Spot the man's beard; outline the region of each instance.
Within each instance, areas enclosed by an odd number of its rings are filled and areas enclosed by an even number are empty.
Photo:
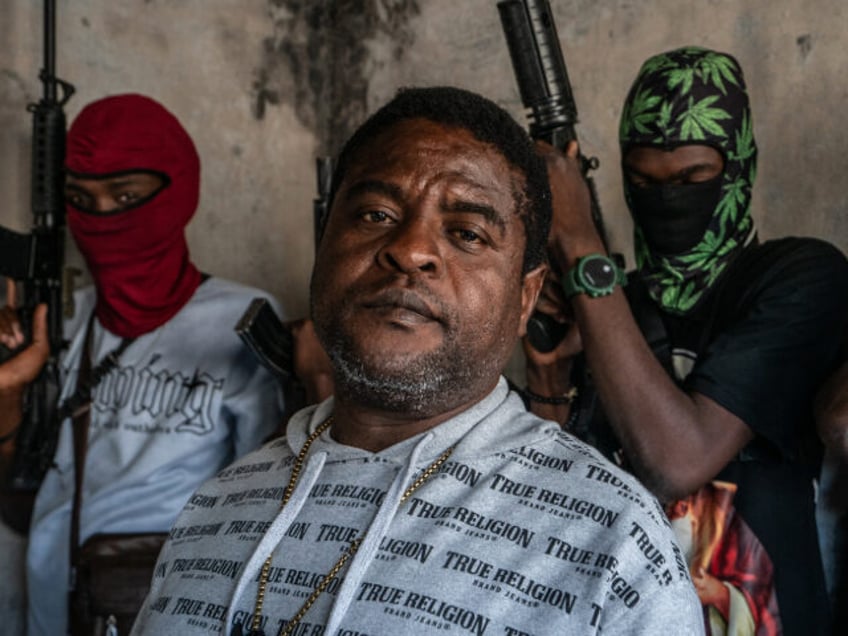
[[[345,312],[338,309],[346,305],[344,301],[327,310],[319,311],[313,304],[313,315],[317,332],[325,350],[333,362],[336,395],[366,407],[424,417],[445,412],[468,401],[481,392],[491,376],[500,374],[502,365],[498,355],[490,348],[483,352],[475,352],[453,326],[458,324],[459,319],[440,304],[441,320],[444,338],[436,349],[423,353],[391,356],[383,354],[371,355],[362,352],[346,326]],[[491,329],[491,325],[479,325],[481,330]]]
[[[334,364],[336,393],[350,398],[361,405],[393,412],[405,412],[419,416],[427,416],[462,403],[469,392],[469,387],[479,383],[482,370],[468,362],[461,346],[448,336],[436,350],[414,356],[375,359],[357,352],[354,342],[338,323],[323,332],[328,335],[323,344]]]

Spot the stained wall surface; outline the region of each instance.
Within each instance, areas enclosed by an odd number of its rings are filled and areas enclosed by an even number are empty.
[[[86,102],[107,94],[136,90],[154,96],[173,110],[194,137],[203,160],[202,202],[188,233],[198,263],[209,272],[265,287],[281,297],[291,316],[304,315],[312,256],[312,202],[315,192],[314,156],[334,152],[353,127],[403,85],[455,84],[481,92],[508,107],[518,118],[523,116],[494,0],[128,0],[112,2],[58,0],[58,74],[77,87],[66,108],[70,120]],[[848,132],[841,118],[848,90],[844,77],[844,51],[848,42],[848,5],[840,0],[639,0],[554,0],[552,4],[580,116],[578,131],[586,153],[599,157],[601,166],[594,176],[614,248],[629,254],[630,226],[620,191],[616,129],[622,99],[642,60],[652,53],[685,44],[700,44],[735,53],[746,71],[755,115],[755,130],[761,153],[753,210],[764,237],[792,234],[820,236],[848,249],[848,226],[843,221]],[[24,107],[42,95],[37,77],[42,61],[41,3],[20,0],[0,5],[0,186],[5,194],[0,223],[19,229],[28,228],[30,119]]]
[[[203,161],[202,204],[187,233],[196,262],[207,272],[266,288],[281,298],[290,317],[305,316],[313,249],[312,200],[315,195],[314,157],[335,151],[357,123],[404,85],[452,84],[478,91],[506,106],[518,117],[523,116],[494,0],[73,0],[58,0],[57,74],[77,87],[66,107],[69,120],[89,101],[108,94],[142,91],[168,105],[194,137]],[[642,60],[651,54],[684,44],[699,44],[734,53],[745,70],[753,103],[755,132],[760,150],[759,176],[755,189],[754,214],[764,238],[793,234],[823,237],[848,250],[848,226],[845,222],[848,134],[843,115],[848,98],[844,53],[848,48],[848,2],[833,0],[551,0],[580,115],[578,130],[585,152],[601,160],[595,179],[613,248],[624,253],[632,265],[629,218],[622,202],[616,134],[621,102]],[[29,0],[0,2],[0,224],[23,231],[29,228],[30,119],[25,106],[42,96],[37,72],[42,64],[42,3]],[[80,261],[71,247],[71,261]]]

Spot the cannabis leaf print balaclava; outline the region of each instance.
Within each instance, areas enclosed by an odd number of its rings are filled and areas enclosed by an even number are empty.
[[[731,55],[695,47],[686,47],[654,56],[644,63],[626,99],[621,119],[619,135],[622,159],[633,146],[649,146],[671,150],[685,144],[701,144],[713,147],[723,156],[724,163],[718,200],[701,239],[693,246],[675,254],[661,254],[651,248],[643,229],[636,223],[634,233],[637,268],[647,284],[651,297],[667,312],[682,315],[692,311],[754,231],[750,213],[751,191],[756,171],[756,147],[753,135],[750,107],[741,68]],[[625,195],[632,212],[634,187],[625,179]]]

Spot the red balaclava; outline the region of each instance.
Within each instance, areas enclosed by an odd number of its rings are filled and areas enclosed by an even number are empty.
[[[165,184],[158,192],[135,207],[104,215],[67,205],[67,223],[94,279],[97,290],[96,316],[105,328],[122,337],[137,337],[162,325],[177,313],[190,298],[201,282],[201,274],[191,261],[185,237],[185,228],[197,208],[199,197],[200,161],[193,142],[178,120],[160,104],[142,95],[126,94],[104,98],[87,105],[74,121],[67,135],[66,169],[78,178],[101,178],[129,172],[154,172],[164,177]]]

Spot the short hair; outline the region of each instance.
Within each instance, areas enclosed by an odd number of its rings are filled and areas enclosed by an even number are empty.
[[[360,151],[385,130],[400,122],[413,119],[424,119],[447,126],[467,130],[479,141],[493,146],[524,178],[524,189],[516,199],[516,209],[525,227],[526,241],[522,269],[523,275],[545,261],[545,249],[551,221],[551,197],[545,161],[537,153],[527,132],[502,108],[490,100],[472,92],[454,87],[401,88],[394,98],[368,118],[349,139],[340,152],[334,171],[328,205],[329,210],[347,170]]]

